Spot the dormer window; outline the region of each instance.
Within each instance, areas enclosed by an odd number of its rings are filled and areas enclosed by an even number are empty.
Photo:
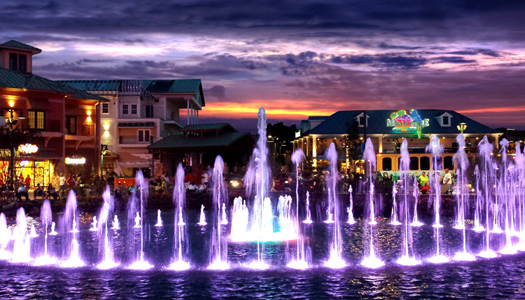
[[[9,53],[9,69],[12,70],[16,71],[25,72],[27,71],[27,55],[23,54],[11,53]]]
[[[445,113],[440,116],[436,117],[442,128],[443,127],[451,127],[452,120],[452,115],[448,114],[450,113]]]
[[[357,121],[359,127],[368,127],[368,120],[369,116],[364,114],[363,112],[356,117],[356,121]]]

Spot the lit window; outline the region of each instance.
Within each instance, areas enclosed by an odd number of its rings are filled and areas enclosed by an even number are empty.
[[[32,129],[45,130],[45,112],[43,111],[28,111],[28,123],[29,129]]]

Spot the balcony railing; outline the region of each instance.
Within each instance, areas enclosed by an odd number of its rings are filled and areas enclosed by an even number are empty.
[[[119,144],[149,144],[153,142],[153,136],[149,136],[149,139],[147,140],[146,141],[143,137],[143,140],[139,140],[139,136],[137,135],[122,135],[120,136],[119,137]]]

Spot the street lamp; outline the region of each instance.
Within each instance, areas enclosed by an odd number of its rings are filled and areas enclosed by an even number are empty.
[[[108,149],[108,145],[104,144],[101,144],[101,156],[100,171],[100,175],[102,179],[103,177],[103,165],[104,155],[107,153]]]
[[[15,104],[13,102],[9,102],[10,108],[6,109],[2,108],[0,113],[2,122],[9,126],[9,130],[8,135],[10,143],[10,180],[9,185],[12,191],[14,191],[14,167],[15,145],[14,136],[16,132],[15,128],[18,124],[18,121],[25,119],[22,109],[15,109],[11,107]]]
[[[466,130],[467,126],[468,125],[464,122],[461,122],[458,126],[457,124],[457,128],[461,133],[462,135],[463,133],[463,131]]]

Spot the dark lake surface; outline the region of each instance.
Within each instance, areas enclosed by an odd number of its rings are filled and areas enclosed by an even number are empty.
[[[386,220],[380,221],[375,230],[376,254],[387,264],[382,268],[373,270],[362,267],[360,263],[367,251],[369,236],[362,220],[353,225],[342,224],[343,240],[343,257],[348,263],[347,267],[336,270],[323,267],[323,263],[328,257],[328,249],[331,239],[331,225],[318,222],[311,225],[301,225],[312,253],[312,268],[302,271],[285,268],[289,253],[295,252],[295,242],[269,242],[264,244],[265,261],[271,266],[268,270],[260,271],[247,269],[242,265],[257,258],[257,243],[228,243],[228,260],[233,268],[225,271],[208,271],[211,226],[197,226],[198,214],[194,212],[188,215],[187,230],[189,241],[189,260],[192,265],[192,270],[179,272],[164,269],[173,259],[173,212],[162,213],[165,227],[154,227],[156,214],[148,214],[145,239],[145,258],[156,267],[147,271],[138,271],[126,269],[133,261],[133,248],[139,234],[127,235],[123,221],[121,231],[111,231],[116,260],[121,262],[120,267],[109,270],[99,270],[94,267],[101,259],[99,253],[99,239],[95,233],[88,230],[89,224],[84,223],[79,234],[81,256],[88,266],[82,268],[38,267],[27,264],[14,264],[0,259],[0,299],[20,298],[43,299],[63,298],[76,299],[134,299],[139,298],[162,299],[202,299],[269,298],[286,299],[290,298],[307,299],[362,298],[395,299],[455,298],[472,299],[496,298],[507,299],[525,298],[525,253],[488,259],[477,258],[475,262],[453,262],[437,265],[425,261],[435,253],[434,228],[428,225],[413,229],[414,249],[417,257],[423,261],[419,266],[406,267],[397,265],[395,261],[401,256],[403,247],[401,227],[389,225]],[[450,257],[463,248],[461,231],[452,228],[452,220],[444,220],[445,226],[442,230],[441,249],[444,254]],[[472,253],[479,253],[483,248],[484,234],[467,230],[468,247]],[[49,238],[49,252],[63,260],[67,255],[61,235]],[[43,236],[41,228],[37,227],[40,236],[32,240],[32,257],[42,252]],[[491,235],[491,249],[498,250],[502,247],[505,239],[502,235]],[[224,226],[225,233],[230,231],[228,226]],[[427,224],[431,224],[432,220],[423,220]]]

